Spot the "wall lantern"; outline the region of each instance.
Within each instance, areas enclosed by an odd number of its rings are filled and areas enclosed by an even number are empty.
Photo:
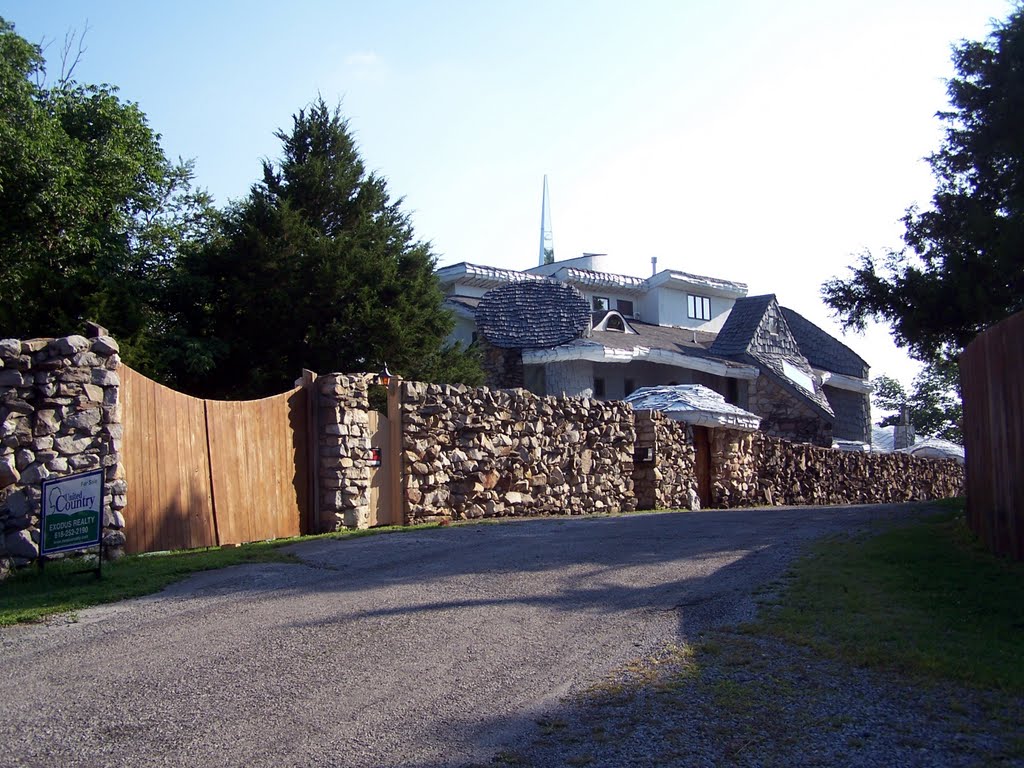
[[[392,375],[387,366],[386,361],[381,371],[377,375],[377,380],[379,384],[385,387],[388,387],[392,378]]]

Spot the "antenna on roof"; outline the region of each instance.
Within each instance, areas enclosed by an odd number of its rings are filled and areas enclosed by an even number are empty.
[[[543,183],[542,211],[539,262],[540,266],[554,262],[553,236],[552,232],[550,206],[547,175],[545,173]]]

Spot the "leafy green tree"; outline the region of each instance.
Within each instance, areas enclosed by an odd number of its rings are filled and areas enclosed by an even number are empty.
[[[121,343],[125,360],[149,372],[158,366],[153,338],[162,321],[153,311],[163,278],[182,240],[189,238],[210,207],[206,196],[191,189],[191,166],[169,163],[144,115],[136,104],[121,102],[114,87],[77,84],[64,75],[53,87],[45,87],[45,63],[41,49],[17,35],[12,24],[0,18],[0,274],[0,334],[7,336],[45,336],[81,332],[89,319],[109,328]]]
[[[474,355],[443,344],[455,321],[442,306],[443,298],[433,271],[435,260],[427,243],[416,240],[408,217],[401,209],[401,200],[391,200],[384,178],[366,171],[344,118],[320,99],[294,116],[291,133],[277,132],[284,152],[279,164],[263,161],[263,180],[252,187],[249,197],[225,213],[221,234],[206,247],[183,254],[172,283],[170,303],[177,308],[180,386],[210,396],[263,396],[290,386],[303,367],[319,371],[377,371],[386,361],[392,371],[411,379],[479,381],[482,377]]]
[[[904,217],[903,246],[878,258],[870,253],[862,254],[849,279],[831,279],[822,288],[824,299],[849,328],[863,329],[868,318],[891,322],[895,340],[921,361],[952,360],[979,331],[1024,308],[1024,58],[1024,9],[1019,7],[983,41],[965,41],[955,48],[953,59],[957,75],[948,82],[950,109],[937,114],[946,127],[944,143],[929,159],[937,187],[928,209],[908,208]]]
[[[881,420],[879,426],[898,425],[901,408],[908,407],[910,421],[918,435],[928,437],[937,437],[959,443],[963,443],[962,426],[962,409],[957,368],[951,363],[928,365],[915,377],[911,392],[907,392],[899,381],[884,375],[873,379],[873,405],[877,410],[893,412]]]

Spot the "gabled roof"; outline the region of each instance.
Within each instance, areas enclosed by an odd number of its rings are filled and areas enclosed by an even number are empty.
[[[864,379],[868,377],[869,364],[847,346],[793,310],[782,307],[782,312],[791,331],[805,357],[815,368]]]
[[[566,284],[545,279],[534,281],[508,284],[489,291],[482,297],[476,309],[475,318],[479,331],[488,342],[496,347],[510,349],[538,349],[554,347],[576,339],[587,330],[590,320],[590,307],[578,289]]]
[[[709,350],[713,354],[742,361],[750,361],[758,364],[764,374],[788,391],[807,402],[827,417],[834,417],[834,413],[809,362],[803,354],[788,325],[774,294],[740,298],[735,303],[721,331]]]
[[[775,298],[774,294],[740,298],[736,300],[724,325],[709,350],[714,354],[729,356],[747,353],[768,307]]]

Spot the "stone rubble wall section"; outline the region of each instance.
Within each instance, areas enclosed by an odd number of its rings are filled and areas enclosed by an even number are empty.
[[[331,374],[316,378],[319,430],[318,480],[320,496],[319,532],[328,532],[348,528],[365,528],[369,525],[370,507],[371,458],[369,426],[368,374],[349,375]]]
[[[625,403],[580,398],[540,397],[522,389],[494,390],[404,382],[401,386],[403,491],[407,506],[407,523],[509,516],[631,511],[637,507],[633,486],[633,451],[636,438],[632,409]]]
[[[730,430],[714,430],[712,444],[712,499],[714,507],[725,508],[746,506],[899,503],[911,501],[925,501],[964,495],[964,468],[957,461],[925,459],[900,453],[874,454],[847,452],[787,441],[759,433],[743,433]]]
[[[637,455],[642,455],[650,447],[653,459],[651,463],[635,461],[633,476],[638,509],[670,509],[685,508],[692,509],[697,505],[696,459],[691,430],[684,424],[669,418],[659,411],[641,410],[635,412]]]
[[[27,565],[38,557],[42,482],[46,479],[104,468],[103,540],[108,558],[123,555],[127,490],[120,458],[122,431],[120,407],[119,346],[107,335],[90,339],[77,335],[54,339],[0,339],[0,578],[13,566]]]
[[[808,442],[827,447],[832,445],[832,425],[827,422],[804,401],[789,392],[765,375],[761,375],[748,386],[748,394],[747,409],[761,417],[762,421],[760,428],[764,433],[796,442]]]

